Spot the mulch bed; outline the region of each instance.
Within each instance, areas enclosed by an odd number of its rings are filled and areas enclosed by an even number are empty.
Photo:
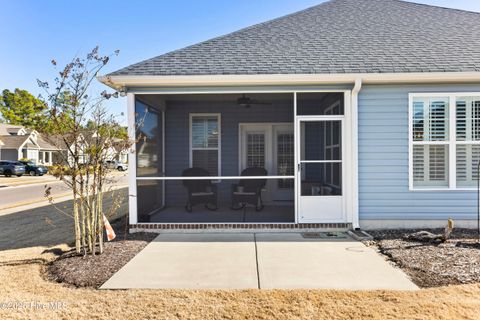
[[[49,280],[67,284],[79,287],[93,287],[98,288],[127,263],[159,234],[153,233],[138,233],[128,234],[125,240],[124,227],[124,219],[112,223],[112,226],[115,230],[117,237],[113,241],[104,243],[104,254],[93,256],[80,256],[73,250],[58,253],[59,257],[47,265],[45,269],[45,277]]]
[[[375,239],[374,244],[377,245],[380,252],[386,255],[398,266],[405,271],[418,286],[423,288],[474,283],[480,283],[480,247],[476,230],[464,229],[454,229],[450,239],[447,242],[438,244],[407,241],[402,238],[407,235],[421,230],[402,230],[386,230],[368,231]],[[443,234],[443,229],[421,229],[437,234]]]

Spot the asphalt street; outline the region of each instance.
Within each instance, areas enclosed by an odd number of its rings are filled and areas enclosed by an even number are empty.
[[[17,185],[0,188],[0,210],[20,205],[29,204],[39,202],[45,202],[45,186],[51,187],[51,194],[53,198],[58,198],[68,196],[71,192],[70,190],[63,181],[48,181],[42,182],[40,179],[38,184]],[[107,190],[111,186],[126,186],[128,181],[126,174],[117,175],[110,178],[111,180],[107,186]]]

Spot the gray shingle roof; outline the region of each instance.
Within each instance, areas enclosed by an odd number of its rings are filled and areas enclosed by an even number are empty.
[[[15,134],[24,127],[21,127],[23,126],[0,123],[0,135],[4,135]]]
[[[480,71],[480,14],[472,12],[437,7],[394,0],[333,0],[308,9],[178,50],[135,64],[112,73],[109,75],[212,75],[265,74],[332,74],[357,73],[438,72],[457,72]]]
[[[1,149],[18,149],[28,138],[29,140],[29,135],[25,135],[15,136],[7,135],[9,136],[0,136],[0,141],[1,139],[4,144]]]

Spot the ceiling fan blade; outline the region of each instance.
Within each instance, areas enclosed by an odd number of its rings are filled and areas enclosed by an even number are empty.
[[[250,104],[265,105],[269,105],[273,104],[271,102],[261,101],[256,100],[252,100],[251,99]]]

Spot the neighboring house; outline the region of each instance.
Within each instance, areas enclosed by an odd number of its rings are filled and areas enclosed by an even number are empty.
[[[113,156],[111,160],[116,160],[124,164],[128,163],[128,149],[123,142],[124,141],[120,141],[117,139],[118,140],[114,142],[112,147],[113,149],[110,153],[111,155],[113,151]]]
[[[95,133],[92,134],[88,129],[78,134],[76,141],[72,136],[64,135],[66,136],[52,135],[45,139],[50,144],[62,151],[55,153],[53,159],[54,163],[65,163],[67,160],[71,165],[73,162],[73,156],[75,145],[77,145],[79,157],[79,163],[84,164],[88,162],[88,155],[85,149],[91,144],[96,137]],[[123,148],[119,142],[107,143],[109,141],[105,141],[104,160],[117,160],[126,163],[126,159],[129,152]]]
[[[477,165],[480,160],[480,14],[394,0],[333,0],[317,6],[135,64],[100,78],[102,82],[128,95],[129,132],[136,132],[136,147],[130,155],[130,223],[132,228],[251,228],[308,229],[326,227],[380,228],[399,227],[442,227],[451,216],[459,226],[475,226]],[[260,166],[268,171],[267,175],[256,176],[258,182],[266,180],[261,192],[264,209],[258,212],[251,206],[238,211],[230,209],[233,200],[244,195],[247,187],[230,186],[241,181],[252,183],[253,178],[239,177],[243,169]],[[216,212],[205,209],[203,205],[194,206],[191,214],[184,209],[187,199],[203,197],[212,203],[216,199],[219,207]],[[189,167],[199,167],[208,171],[211,177],[182,178],[182,172]],[[199,181],[193,191],[184,187],[186,181]],[[254,191],[244,202],[259,201]]]
[[[3,143],[2,150],[0,154],[0,160],[18,160],[22,158],[26,158],[32,160],[37,163],[48,165],[53,165],[53,155],[58,149],[44,140],[37,131],[28,129],[21,126],[5,124],[0,124],[0,139]]]

